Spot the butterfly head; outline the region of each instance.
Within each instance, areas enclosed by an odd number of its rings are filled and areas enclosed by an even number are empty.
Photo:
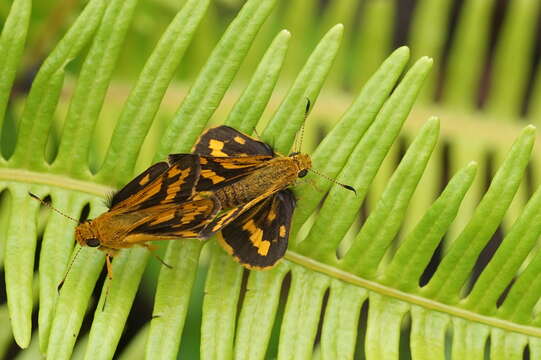
[[[309,169],[311,169],[312,165],[311,159],[309,155],[296,152],[289,154],[290,159],[291,157],[295,163],[297,167],[298,177],[302,178],[303,177],[307,175]]]
[[[96,233],[91,221],[86,221],[79,224],[76,229],[75,234],[76,232],[76,241],[82,246],[96,247],[100,246],[99,236]]]

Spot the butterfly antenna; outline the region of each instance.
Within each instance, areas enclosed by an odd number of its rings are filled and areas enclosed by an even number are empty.
[[[61,215],[77,223],[78,225],[80,222],[80,221],[70,216],[65,214],[51,205],[51,204],[41,199],[41,198],[34,194],[30,192],[28,194],[33,198],[39,201],[44,205],[49,208]]]
[[[352,186],[341,183],[313,169],[310,169],[308,170],[332,182],[342,187],[355,193],[355,195],[357,194],[355,188],[352,187]]]
[[[174,267],[168,264],[159,256],[158,255],[151,252],[152,255],[163,265],[170,269],[174,269],[172,268]]]
[[[59,284],[58,283],[57,291],[59,292],[61,289],[74,262],[79,253],[82,248],[83,247],[79,247],[76,252],[70,263],[66,272],[63,278]]]
[[[304,114],[303,121],[300,131],[300,139],[298,145],[297,152],[300,152],[302,145],[304,134],[305,125],[306,121],[311,109],[311,102],[309,98],[307,96],[306,101],[307,101]]]

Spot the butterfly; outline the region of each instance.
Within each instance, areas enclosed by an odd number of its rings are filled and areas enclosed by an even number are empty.
[[[200,156],[201,173],[195,191],[213,194],[218,199],[222,210],[218,216],[209,223],[201,233],[205,237],[217,233],[219,244],[242,265],[247,268],[261,270],[273,267],[286,253],[292,217],[296,202],[293,192],[289,189],[298,179],[306,176],[311,169],[312,163],[309,155],[295,152],[287,156],[277,155],[269,145],[227,126],[219,126],[208,130],[199,138],[193,149],[194,153]],[[351,186],[340,184],[341,186],[354,191]]]
[[[33,194],[29,194],[54,210],[78,223],[75,232],[75,239],[79,245],[97,248],[106,253],[106,261],[109,278],[112,278],[112,258],[118,254],[119,250],[137,245],[152,250],[156,247],[149,243],[150,241],[184,238],[200,238],[203,230],[216,216],[220,210],[220,203],[212,193],[196,192],[195,188],[201,172],[199,156],[194,154],[177,154],[169,156],[169,161],[156,163],[136,177],[110,198],[108,211],[93,219],[81,222],[64,214]]]
[[[108,276],[112,279],[112,260],[121,249],[138,245],[151,250],[155,248],[150,242],[156,240],[169,240],[183,238],[194,238],[205,239],[218,232],[218,241],[227,252],[248,269],[266,269],[272,267],[283,257],[286,250],[293,211],[295,207],[295,199],[290,187],[300,178],[306,176],[312,165],[309,155],[295,152],[287,156],[276,155],[269,145],[227,126],[219,126],[208,130],[199,138],[191,154],[170,154],[167,161],[156,163],[136,177],[110,198],[108,211],[93,219],[81,222],[62,213],[34,195],[29,194],[54,210],[78,223],[74,233],[78,245],[98,248],[105,253]],[[337,183],[345,188],[355,191],[352,187]],[[156,256],[166,266],[165,262]]]

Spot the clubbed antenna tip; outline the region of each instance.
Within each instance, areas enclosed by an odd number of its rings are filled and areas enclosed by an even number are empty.
[[[352,187],[352,186],[344,184],[326,175],[319,172],[314,169],[307,169],[310,171],[342,187],[355,193],[355,195],[357,194],[355,188]]]
[[[343,184],[341,184],[342,187],[353,192],[354,192],[355,195],[357,195],[356,189],[351,186]]]

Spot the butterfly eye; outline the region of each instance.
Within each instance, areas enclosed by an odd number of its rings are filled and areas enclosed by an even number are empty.
[[[98,239],[96,238],[89,238],[84,241],[86,241],[86,245],[90,247],[96,247],[100,245],[100,243]]]
[[[298,172],[298,177],[301,178],[306,176],[308,172],[306,169],[304,169]]]

